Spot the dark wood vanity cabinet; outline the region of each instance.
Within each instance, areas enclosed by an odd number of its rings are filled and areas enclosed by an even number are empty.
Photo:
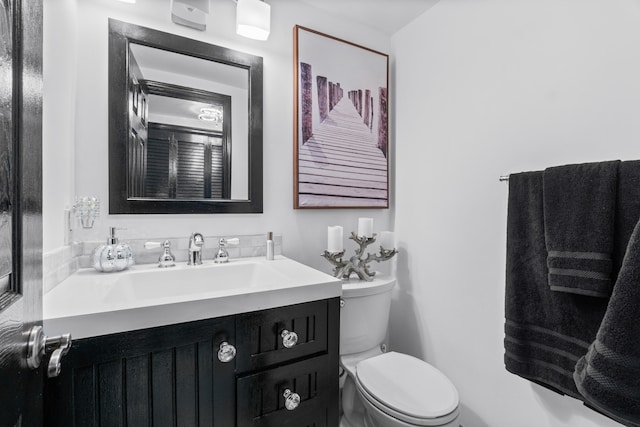
[[[324,300],[277,309],[256,312],[238,316],[236,323],[237,345],[247,351],[238,352],[236,363],[237,370],[246,374],[237,377],[237,427],[282,426],[303,427],[338,426],[338,384],[339,300]],[[300,395],[300,404],[295,410],[286,410],[284,393],[288,389]],[[297,335],[297,343],[291,348],[284,347],[283,331],[294,331]]]
[[[338,425],[338,394],[339,298],[328,299],[255,312],[77,340],[63,360],[61,376],[45,381],[45,426],[152,426],[281,427],[334,427]],[[236,357],[224,364],[218,357],[218,351],[224,341],[236,347]],[[297,343],[288,349],[283,343],[284,330],[297,333]],[[292,411],[286,408],[286,393],[299,395],[299,404]]]
[[[62,362],[62,371],[59,377],[45,380],[45,425],[65,427],[94,426],[186,426],[233,425],[227,421],[234,419],[235,375],[233,363],[220,363],[217,357],[217,347],[224,341],[232,342],[235,336],[235,325],[233,317],[228,317],[153,328],[76,340]]]

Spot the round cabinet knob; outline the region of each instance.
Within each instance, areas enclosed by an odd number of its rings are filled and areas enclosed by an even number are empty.
[[[299,406],[301,399],[299,395],[299,394],[293,392],[289,389],[286,389],[283,394],[283,395],[285,399],[285,408],[290,411],[295,409]]]
[[[285,329],[281,332],[282,342],[285,348],[291,348],[293,347],[297,344],[298,340],[298,336],[295,332],[291,331],[289,331]]]
[[[236,354],[236,348],[232,345],[227,342],[221,342],[218,353],[218,358],[221,362],[226,363],[231,361],[235,358]]]

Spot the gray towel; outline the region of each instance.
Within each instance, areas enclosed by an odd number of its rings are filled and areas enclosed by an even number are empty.
[[[628,426],[640,426],[640,222],[638,222],[630,239],[621,269],[608,305],[607,310],[594,342],[590,346],[587,355],[581,358],[576,365],[574,377],[577,388],[588,403],[605,414]]]
[[[548,287],[543,215],[542,172],[510,174],[507,228],[507,261],[506,270],[504,363],[508,371],[558,392],[581,399],[573,380],[573,373],[577,360],[587,352],[589,344],[593,341],[607,306],[607,299],[553,291]]]
[[[544,206],[545,238],[548,255],[547,262],[549,270],[548,282],[551,290],[600,297],[609,297],[612,289],[612,256],[614,249],[614,227],[618,171],[619,161],[602,162],[560,166],[546,169],[544,173]]]
[[[614,278],[616,278],[620,270],[629,241],[636,224],[640,218],[640,161],[622,161],[619,166],[615,224],[615,235],[613,261]]]

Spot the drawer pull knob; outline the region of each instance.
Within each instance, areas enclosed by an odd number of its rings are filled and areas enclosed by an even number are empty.
[[[221,362],[226,363],[231,361],[235,358],[236,354],[236,348],[232,345],[227,342],[222,342],[219,348],[218,354],[218,358]]]
[[[290,411],[296,409],[299,405],[301,400],[299,394],[292,392],[290,389],[286,389],[283,394],[283,395],[285,399],[285,408]]]
[[[295,332],[291,331],[289,331],[285,329],[281,333],[282,340],[283,346],[287,348],[291,348],[295,346],[297,344],[298,340],[298,336]]]

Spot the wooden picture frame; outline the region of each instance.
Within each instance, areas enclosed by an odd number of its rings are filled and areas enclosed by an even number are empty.
[[[389,208],[388,76],[389,55],[301,26],[294,26],[294,209],[335,208]]]

